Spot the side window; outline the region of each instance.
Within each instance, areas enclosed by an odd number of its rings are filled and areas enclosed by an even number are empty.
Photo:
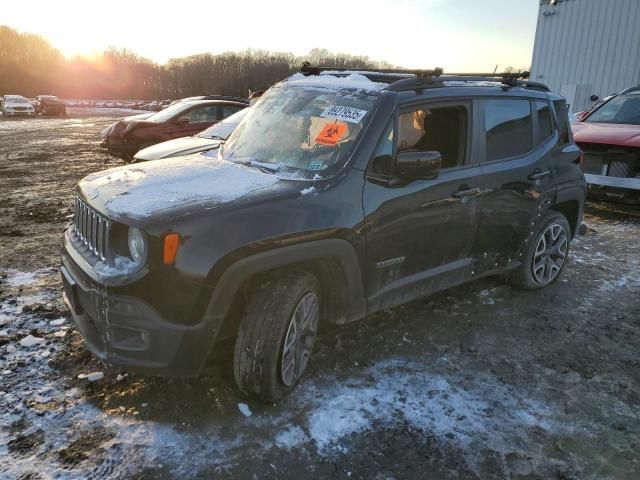
[[[213,122],[217,121],[217,105],[206,105],[194,109],[183,115],[185,117],[189,118],[189,123],[202,123]]]
[[[551,113],[549,104],[545,101],[536,100],[535,103],[535,108],[537,113],[538,127],[538,138],[536,144],[541,144],[553,135],[553,126]]]
[[[398,143],[399,151],[407,150],[416,151],[439,151],[442,157],[442,169],[458,166],[464,164],[468,119],[468,110],[462,106],[442,106],[444,107],[421,108],[413,111],[402,113],[399,118]]]
[[[227,118],[229,116],[241,110],[242,108],[237,106],[229,105],[226,105],[222,106],[222,115],[221,119]]]
[[[486,161],[493,161],[522,155],[533,148],[533,136],[531,109],[530,100],[510,99],[493,99],[484,101],[484,114],[486,133]]]

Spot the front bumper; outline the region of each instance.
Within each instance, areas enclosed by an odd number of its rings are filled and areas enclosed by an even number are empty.
[[[215,338],[214,322],[205,320],[196,325],[182,325],[169,321],[147,303],[137,298],[114,292],[109,288],[94,281],[85,275],[62,248],[61,256],[62,264],[60,268],[64,290],[63,297],[85,341],[86,346],[96,357],[112,365],[149,374],[165,376],[197,376],[204,366]]]
[[[122,139],[116,138],[106,138],[100,143],[100,147],[107,151],[111,155],[121,158],[126,159],[131,159],[134,155],[139,149],[137,145],[132,145],[128,143]]]
[[[584,174],[587,184],[634,190],[640,190],[640,178],[630,178],[599,175],[586,173]]]
[[[5,114],[7,116],[35,116],[35,112],[33,110],[29,111],[6,111]]]

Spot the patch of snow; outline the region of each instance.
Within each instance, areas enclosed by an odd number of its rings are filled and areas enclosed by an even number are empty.
[[[85,374],[79,374],[77,378],[81,379],[85,379],[89,381],[90,382],[92,382],[100,380],[105,377],[103,372],[91,372],[93,373]]]
[[[88,198],[97,199],[103,203],[111,213],[132,218],[143,218],[162,210],[197,202],[225,203],[242,197],[256,190],[269,187],[277,183],[279,177],[226,161],[211,158],[204,155],[196,154],[187,156],[165,159],[160,162],[151,162],[115,168],[89,175],[79,182],[79,186]]]
[[[340,77],[328,74],[306,76],[300,73],[296,73],[286,79],[287,85],[306,87],[323,88],[335,90],[344,89],[357,89],[375,92],[381,90],[389,85],[384,83],[373,82],[362,74],[354,73],[344,77]]]
[[[21,339],[19,343],[24,347],[28,348],[45,342],[45,339],[33,336],[34,335],[29,335]]]
[[[17,349],[14,345],[9,344],[8,346],[7,344],[6,351],[8,353],[14,353],[18,350]]]
[[[491,289],[486,289],[484,290],[479,292],[478,296],[479,296],[483,304],[487,305],[491,305],[495,304],[495,301],[491,294],[493,293]]]
[[[39,272],[23,272],[12,270],[9,274],[6,280],[7,284],[13,287],[18,287],[28,285],[35,281]]]
[[[280,431],[275,437],[275,443],[277,447],[286,449],[290,449],[303,444],[309,441],[309,438],[302,428],[294,425],[289,427],[284,430]]]
[[[97,262],[94,266],[94,270],[99,279],[104,279],[121,275],[123,276],[130,275],[140,268],[139,264],[124,256],[117,255],[113,260],[113,265],[110,265],[103,261]]]
[[[239,411],[246,417],[250,417],[252,414],[252,413],[249,407],[246,403],[239,402],[237,406],[238,406]]]
[[[308,437],[304,435],[288,435],[288,449],[296,446],[294,439],[300,440],[299,447],[311,440],[321,453],[344,452],[349,448],[344,441],[352,434],[372,429],[374,424],[404,420],[416,427],[432,433],[443,442],[452,442],[463,448],[471,448],[475,441],[496,446],[508,443],[508,432],[535,426],[549,431],[560,427],[553,416],[553,409],[528,397],[527,393],[514,391],[491,376],[476,379],[472,384],[465,385],[460,378],[430,373],[423,365],[400,360],[391,360],[374,365],[366,371],[369,380],[342,382],[336,380],[328,386],[316,383],[305,384],[302,396],[287,407],[293,411],[306,411]],[[499,411],[496,415],[490,414],[493,409]]]
[[[53,326],[58,326],[63,325],[66,321],[66,320],[63,316],[62,318],[56,319],[49,322],[50,325]]]
[[[303,195],[307,195],[315,192],[316,190],[314,186],[311,186],[300,191],[301,194]]]

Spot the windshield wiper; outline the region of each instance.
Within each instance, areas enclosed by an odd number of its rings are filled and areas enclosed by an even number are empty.
[[[244,166],[258,169],[265,173],[269,173],[274,174],[277,172],[277,166],[271,167],[264,164],[253,161],[244,161],[238,160],[232,162]]]

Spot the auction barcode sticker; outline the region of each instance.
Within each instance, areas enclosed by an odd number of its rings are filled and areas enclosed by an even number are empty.
[[[360,123],[360,122],[368,112],[367,110],[363,110],[351,107],[341,106],[337,105],[333,105],[328,107],[324,109],[320,116],[326,118],[333,118],[346,121],[352,123]]]

